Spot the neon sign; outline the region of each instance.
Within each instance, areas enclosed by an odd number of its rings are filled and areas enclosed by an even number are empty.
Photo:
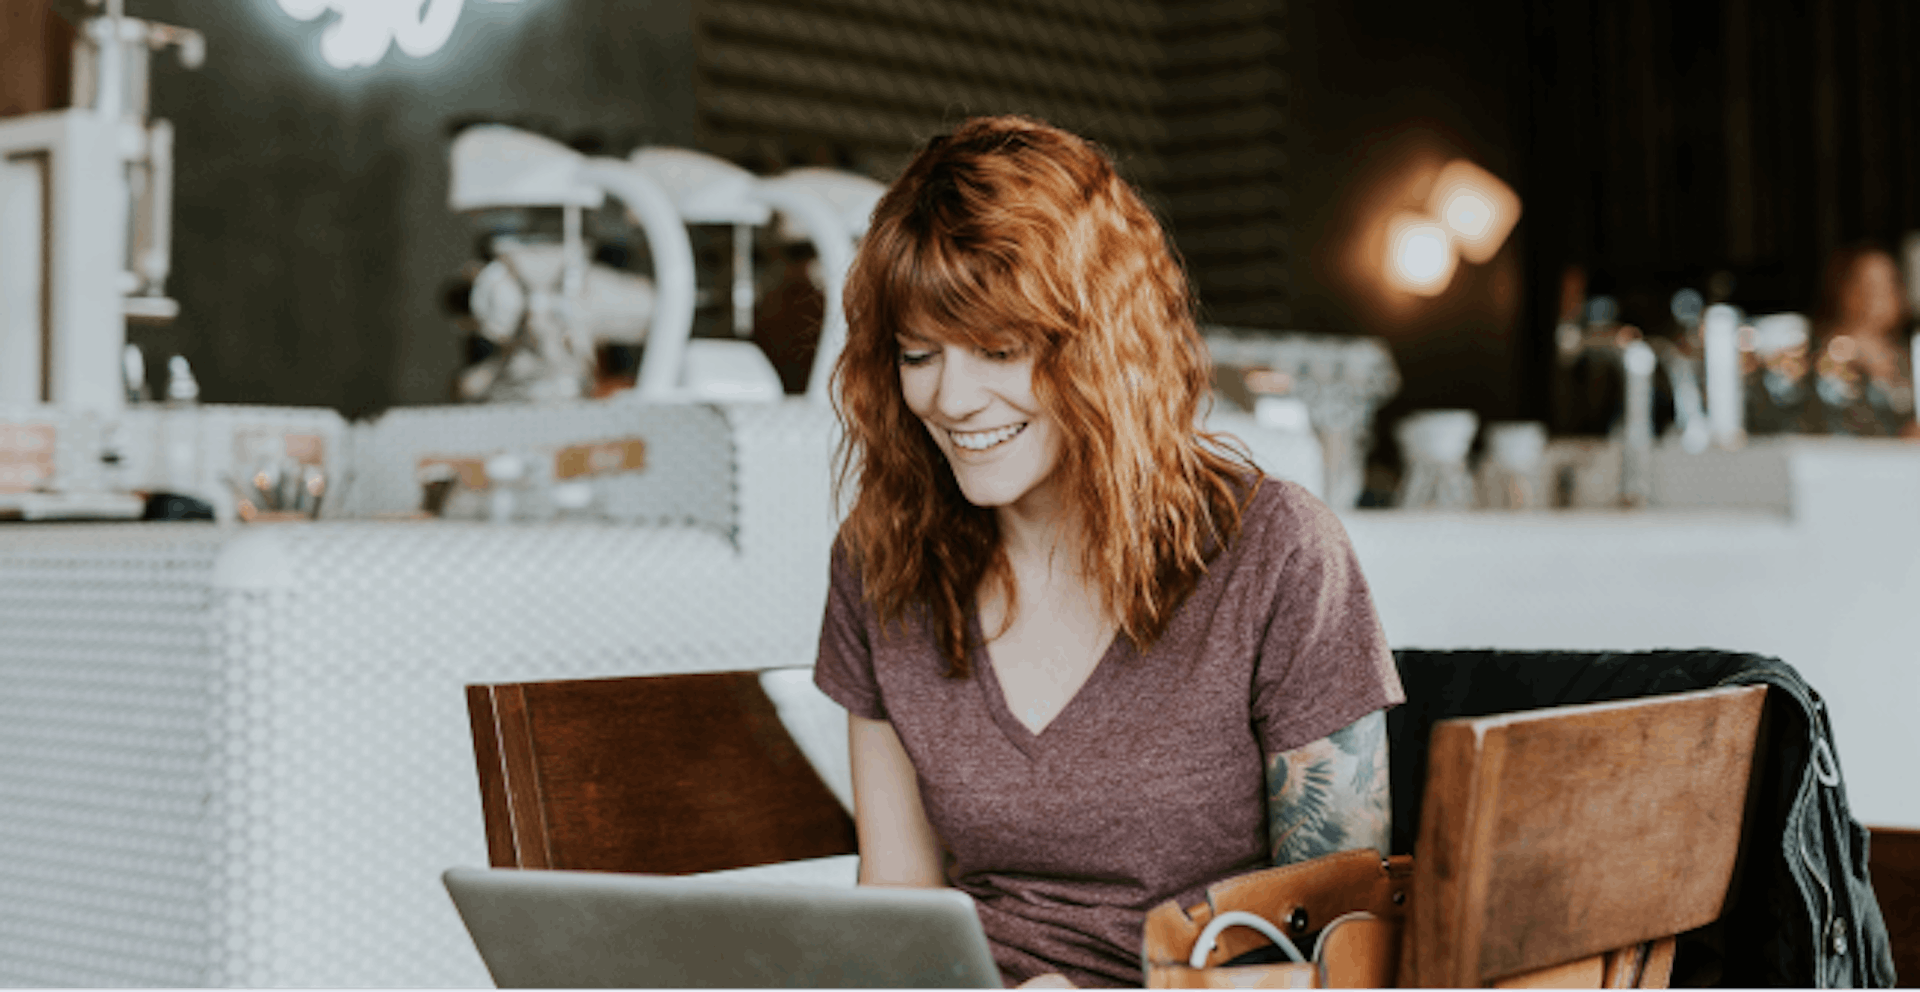
[[[322,57],[333,67],[344,69],[373,66],[381,60],[391,46],[397,45],[403,53],[416,58],[431,55],[448,42],[465,0],[275,0],[282,11],[300,21],[311,21],[331,11],[339,15],[323,30],[320,47]]]

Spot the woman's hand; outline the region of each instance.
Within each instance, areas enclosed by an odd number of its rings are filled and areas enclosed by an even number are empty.
[[[1072,982],[1059,973],[1046,973],[1030,979],[1020,984],[1017,988],[1024,989],[1071,989],[1076,987]]]

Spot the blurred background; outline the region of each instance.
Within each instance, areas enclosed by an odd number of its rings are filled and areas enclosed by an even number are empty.
[[[299,21],[271,0],[127,0],[132,14],[201,30],[212,56],[196,71],[156,58],[151,111],[176,130],[175,323],[133,333],[152,356],[185,354],[208,400],[330,406],[356,417],[397,405],[445,402],[466,356],[446,289],[475,251],[470,222],[446,208],[450,137],[474,121],[509,122],[605,155],[652,143],[697,147],[760,171],[797,164],[844,166],[886,181],[917,143],[973,113],[1028,112],[1100,139],[1161,212],[1189,265],[1208,319],[1226,326],[1382,335],[1407,375],[1388,411],[1464,405],[1487,419],[1555,419],[1554,338],[1567,266],[1583,267],[1588,294],[1617,298],[1622,322],[1662,331],[1672,293],[1688,287],[1756,313],[1816,310],[1820,266],[1834,249],[1865,240],[1891,247],[1920,223],[1918,89],[1910,62],[1920,16],[1906,3],[1738,0],[1693,4],[1496,0],[1461,9],[1403,0],[1360,6],[1309,1],[1190,4],[1123,0],[1002,5],[940,0],[791,3],[685,0],[609,5],[572,0],[467,3],[439,51],[415,58],[396,50],[371,67],[335,68],[318,51],[323,19]],[[1388,201],[1420,198],[1438,165],[1459,156],[1481,164],[1517,191],[1525,212],[1499,256],[1418,305],[1383,298],[1346,256]],[[59,108],[69,100],[70,25],[40,0],[7,0],[0,114]],[[1557,429],[1583,427],[1561,409]]]

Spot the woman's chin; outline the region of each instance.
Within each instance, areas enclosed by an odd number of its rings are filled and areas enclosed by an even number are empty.
[[[970,485],[962,480],[960,487],[963,496],[970,504],[983,509],[992,509],[1008,505],[1016,499],[1018,495],[1004,491],[1004,487],[995,486],[990,484],[982,485],[978,484]]]

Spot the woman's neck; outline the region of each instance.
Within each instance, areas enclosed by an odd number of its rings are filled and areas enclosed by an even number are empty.
[[[1052,617],[1051,622],[1092,609],[1094,616],[1104,617],[1102,597],[1084,569],[1085,540],[1077,519],[1066,514],[1038,516],[1002,507],[999,514],[1000,537],[1014,584],[1012,590],[989,580],[979,589],[981,617],[991,639],[1009,617],[1016,614],[1029,619]],[[1006,594],[1016,591],[1017,606]]]
[[[1043,494],[1035,492],[1028,499],[996,508],[996,518],[1002,546],[1012,563],[1038,563],[1062,559],[1076,563],[1083,538],[1076,515],[1060,501],[1053,499],[1035,499]]]

